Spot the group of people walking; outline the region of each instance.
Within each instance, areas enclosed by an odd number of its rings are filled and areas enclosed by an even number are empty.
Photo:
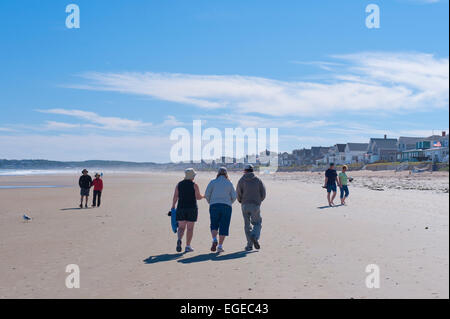
[[[82,172],[82,176],[79,179],[79,185],[81,190],[80,193],[81,197],[80,208],[83,208],[83,199],[85,204],[84,207],[88,209],[88,202],[91,188],[94,188],[93,196],[93,200],[92,207],[100,207],[101,203],[101,197],[103,189],[103,182],[100,174],[96,173],[94,181],[85,168]]]
[[[244,250],[249,251],[260,248],[259,241],[262,227],[261,206],[266,197],[266,189],[264,183],[255,175],[253,166],[248,164],[235,189],[229,178],[227,168],[221,167],[218,171],[216,178],[209,183],[203,196],[198,186],[194,181],[197,173],[191,168],[185,170],[185,178],[176,185],[172,203],[172,211],[176,211],[177,230],[178,236],[176,248],[177,252],[182,252],[183,239],[186,232],[186,241],[185,252],[194,252],[191,244],[193,237],[195,224],[198,219],[198,201],[204,199],[209,203],[210,227],[212,239],[211,252],[224,252],[223,246],[226,238],[229,234],[233,203],[237,200],[241,205],[244,222],[244,227],[247,243]],[[325,183],[324,187],[327,191],[328,206],[334,206],[334,200],[337,194],[337,185],[340,189],[341,205],[345,205],[345,202],[349,195],[348,183],[353,180],[346,175],[348,168],[345,164],[338,175],[334,163],[325,171]],[[78,183],[81,190],[81,199],[80,208],[88,208],[88,202],[91,188],[94,188],[94,193],[92,207],[100,207],[103,188],[103,181],[100,174],[96,173],[94,180],[88,175],[88,171],[84,169]]]
[[[266,196],[266,190],[264,184],[254,173],[254,167],[249,163],[245,168],[244,174],[238,183],[235,189],[229,178],[226,167],[221,167],[217,173],[217,177],[208,184],[204,195],[202,195],[198,186],[194,181],[197,173],[191,168],[186,170],[184,180],[178,183],[175,189],[172,205],[172,210],[176,209],[176,219],[178,223],[178,238],[176,248],[177,252],[181,252],[185,231],[186,233],[186,241],[185,252],[190,252],[194,251],[191,245],[194,231],[194,226],[198,218],[198,200],[206,199],[209,205],[210,221],[210,227],[212,239],[211,252],[224,252],[223,244],[226,238],[229,234],[233,203],[237,200],[241,205],[247,242],[245,250],[250,252],[253,248],[260,249],[259,241],[262,227],[262,220],[260,207]]]

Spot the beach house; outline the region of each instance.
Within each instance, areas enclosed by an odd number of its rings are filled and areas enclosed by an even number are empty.
[[[425,154],[431,161],[436,162],[449,162],[449,137],[444,130],[441,135],[434,135],[427,138],[430,143],[430,148],[425,150]]]
[[[369,163],[380,162],[393,162],[397,160],[398,148],[398,140],[395,138],[387,138],[387,135],[384,135],[384,138],[371,138],[367,150],[367,156],[366,158]]]
[[[325,156],[323,160],[320,162],[328,164],[333,163],[337,165],[340,165],[345,164],[345,152],[346,144],[336,144],[330,148],[328,152]]]
[[[441,135],[434,135],[424,138],[418,139],[415,144],[415,147],[411,149],[407,149],[401,152],[401,161],[423,161],[444,162],[448,161],[449,153],[449,137],[444,130]]]
[[[304,149],[299,149],[293,150],[292,154],[296,160],[296,164],[299,165],[306,165],[311,164],[311,149],[302,148]]]
[[[283,152],[278,155],[279,166],[286,167],[294,166],[296,163],[296,159],[294,155],[287,152]]]
[[[398,151],[401,152],[412,150],[416,149],[416,143],[421,141],[425,139],[425,137],[408,137],[400,136],[398,142]]]
[[[314,147],[311,147],[311,155],[313,159],[313,162],[317,160],[321,159],[327,154],[331,147],[315,146],[317,147],[312,146]]]
[[[347,143],[345,147],[345,163],[348,164],[357,163],[361,163],[365,161],[365,155],[367,152],[369,144],[367,143]]]
[[[306,148],[293,150],[292,154],[293,154],[296,159],[297,166],[298,165],[308,165],[315,164],[317,160],[321,159],[327,154],[330,149],[330,147],[323,147],[320,146],[316,147],[312,147],[309,149]]]
[[[449,162],[449,148],[447,147],[441,147],[437,148],[432,148],[424,150],[425,155],[428,159],[429,160],[435,162]]]

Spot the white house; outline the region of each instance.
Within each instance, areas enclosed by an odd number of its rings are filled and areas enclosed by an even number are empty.
[[[363,163],[365,159],[365,155],[367,152],[369,144],[367,143],[347,143],[345,149],[345,162],[346,164],[359,163]]]
[[[330,148],[326,156],[325,155],[325,160],[327,164],[333,163],[337,165],[340,165],[345,164],[345,150],[346,144],[335,144],[334,146]]]
[[[448,162],[449,160],[449,148],[447,147],[438,147],[436,148],[432,148],[424,150],[424,152],[425,156],[429,158],[429,160],[433,161],[434,162]]]
[[[296,160],[293,154],[290,154],[286,152],[282,153],[280,153],[278,157],[279,159],[279,165],[285,167],[287,167],[292,166],[296,164]]]

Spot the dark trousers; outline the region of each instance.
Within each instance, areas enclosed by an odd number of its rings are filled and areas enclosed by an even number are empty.
[[[100,191],[94,191],[93,196],[93,206],[96,207],[94,206],[100,207],[101,203],[101,198],[102,192]]]

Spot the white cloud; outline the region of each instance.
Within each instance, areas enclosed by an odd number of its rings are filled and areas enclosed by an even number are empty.
[[[207,121],[212,120],[220,123],[223,127],[228,126],[226,127],[234,126],[232,127],[253,128],[281,128],[285,129],[302,128],[310,129],[315,128],[330,126],[332,123],[322,120],[302,121],[297,119],[293,119],[288,117],[266,117],[251,115],[239,116],[235,117],[226,115],[220,115],[216,116],[210,115],[202,116],[200,118]]]
[[[114,117],[105,117],[93,112],[79,110],[57,109],[49,109],[47,110],[36,110],[39,112],[49,114],[63,115],[68,116],[82,120],[80,123],[69,123],[57,121],[47,121],[43,128],[45,130],[54,130],[58,131],[61,130],[84,129],[103,130],[125,132],[147,132],[152,129],[156,129],[180,126],[182,126],[186,124],[177,120],[175,116],[168,115],[162,123],[156,125],[146,122]],[[34,127],[34,130],[41,130],[42,126]]]
[[[333,67],[342,66],[342,64],[340,63],[324,61],[292,61],[291,63],[295,64],[304,65],[316,66],[324,70],[329,71],[333,70]]]
[[[61,130],[68,129],[79,128],[82,126],[79,124],[74,124],[61,122],[51,121],[47,121],[45,127],[46,129],[53,130]]]
[[[449,59],[437,59],[429,54],[422,54],[402,53],[390,54],[387,58],[384,53],[370,52],[364,53],[336,56],[334,57],[346,60],[355,64],[350,70],[357,74],[366,74],[368,79],[370,79],[376,83],[392,84],[396,83],[417,91],[431,94],[448,93],[449,85]]]
[[[186,126],[187,124],[176,119],[176,117],[171,115],[168,115],[164,121],[160,124],[157,126],[162,127],[175,127]]]
[[[345,138],[345,143],[359,141],[364,140],[367,142],[369,138],[374,137],[381,137],[386,134],[390,137],[394,138],[398,138],[401,136],[412,136],[427,137],[433,134],[433,130],[419,129],[413,129],[389,128],[380,128],[372,127],[367,125],[359,124],[349,124],[344,127],[334,126],[327,127],[326,134],[333,137],[337,135]],[[442,131],[435,131],[434,133],[440,134]],[[443,130],[448,132],[448,128]]]
[[[347,63],[346,67],[341,69],[339,74],[330,74],[331,81],[325,82],[315,81],[282,81],[258,77],[234,75],[202,75],[155,73],[87,73],[83,76],[89,83],[70,87],[82,89],[110,91],[147,96],[162,100],[187,104],[206,109],[226,108],[233,112],[242,113],[257,113],[275,116],[313,116],[336,110],[353,112],[364,111],[401,111],[448,107],[449,58],[439,59],[430,54],[414,53],[385,53],[369,52],[363,53],[335,56],[334,59]]]
[[[52,129],[64,129],[80,127],[84,127],[108,130],[123,131],[137,131],[140,129],[152,126],[152,123],[146,123],[139,121],[115,117],[103,117],[96,113],[79,110],[55,109],[50,109],[46,110],[36,110],[42,113],[62,115],[73,117],[84,120],[84,123],[76,124],[48,121],[46,127]]]

